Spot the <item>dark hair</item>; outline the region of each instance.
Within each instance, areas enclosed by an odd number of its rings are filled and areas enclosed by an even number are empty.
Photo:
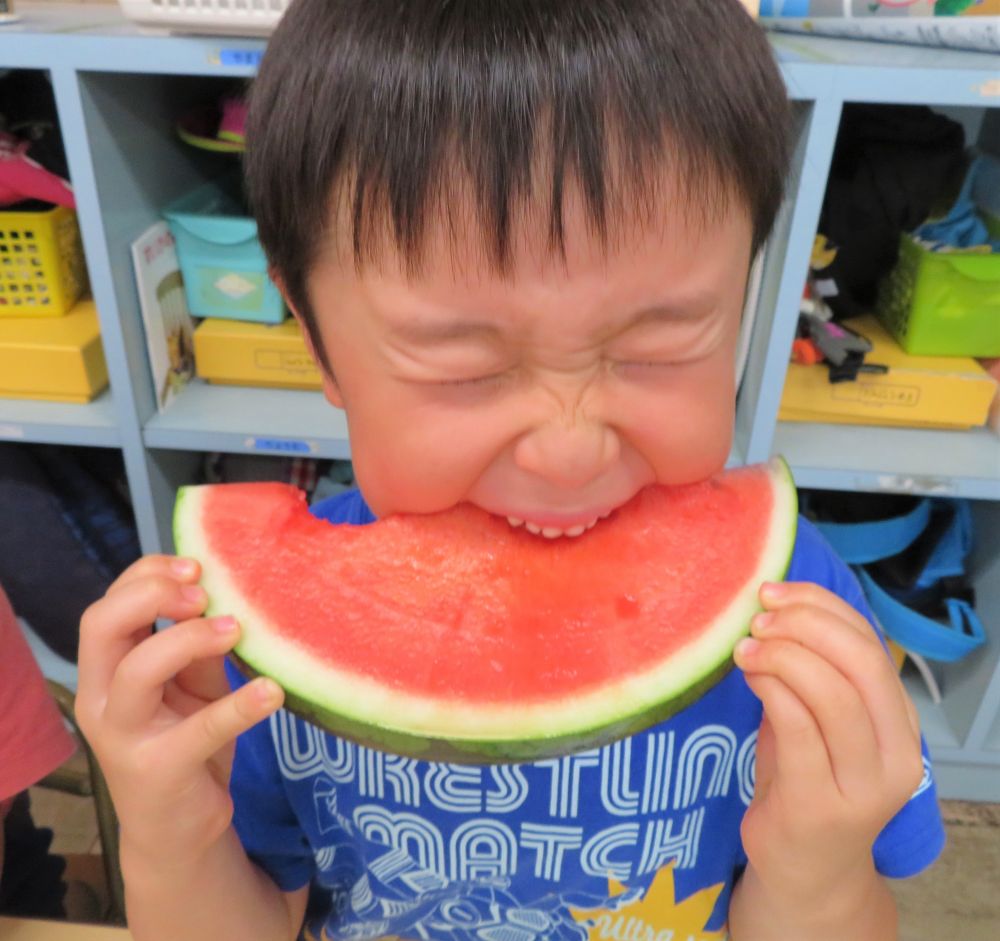
[[[513,223],[538,194],[548,197],[549,244],[563,251],[563,197],[568,184],[577,186],[593,229],[605,240],[625,205],[650,215],[664,167],[682,190],[684,210],[719,211],[733,196],[743,202],[752,223],[755,247],[767,237],[780,204],[788,159],[788,103],[783,83],[764,35],[737,0],[294,0],[270,41],[251,93],[245,165],[247,193],[265,252],[323,355],[306,286],[309,273],[330,231],[336,205],[345,216],[356,265],[375,259],[387,236],[413,271],[419,267],[428,221],[435,210],[453,211],[459,192],[473,196],[487,256],[502,273],[509,265]]]

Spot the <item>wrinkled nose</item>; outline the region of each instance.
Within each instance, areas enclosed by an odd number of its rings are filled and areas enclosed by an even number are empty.
[[[514,453],[514,461],[519,468],[544,479],[555,486],[567,489],[584,487],[598,478],[618,460],[620,453],[619,439],[615,431],[602,422],[590,420],[581,416],[568,420],[564,415],[533,428],[518,441]]]

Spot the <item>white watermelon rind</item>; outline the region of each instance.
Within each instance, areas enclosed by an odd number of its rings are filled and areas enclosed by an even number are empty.
[[[200,500],[211,488],[193,486],[180,489],[174,515],[174,542],[179,553],[203,561],[202,584],[210,600],[207,615],[232,614],[241,623],[241,637],[232,658],[246,676],[269,675],[284,687],[286,708],[340,736],[397,754],[435,761],[506,762],[537,760],[604,745],[658,723],[691,703],[733,668],[732,651],[738,640],[749,633],[749,620],[761,609],[757,592],[762,581],[782,581],[790,562],[796,534],[797,493],[786,461],[776,457],[769,463],[774,497],[770,528],[758,566],[710,628],[648,670],[580,695],[536,703],[497,706],[472,704],[463,700],[441,700],[390,689],[371,679],[324,664],[299,645],[280,636],[279,631],[244,598],[221,565],[211,565],[212,554],[198,525]]]

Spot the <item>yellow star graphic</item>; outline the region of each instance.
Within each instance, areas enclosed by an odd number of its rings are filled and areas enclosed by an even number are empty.
[[[723,887],[722,883],[701,889],[682,902],[677,902],[675,897],[674,862],[658,871],[649,888],[641,899],[615,910],[604,908],[569,910],[575,921],[587,928],[589,941],[716,941],[726,941],[727,931],[706,931],[704,926],[710,917]],[[625,892],[627,887],[609,877],[609,894],[612,899]]]

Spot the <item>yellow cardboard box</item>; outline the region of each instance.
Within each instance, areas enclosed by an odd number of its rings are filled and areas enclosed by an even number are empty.
[[[194,351],[197,375],[213,383],[317,390],[321,388],[320,375],[308,352],[296,320],[290,318],[282,323],[274,325],[207,317],[194,331]]]
[[[47,400],[76,403],[84,403],[92,399],[109,384],[96,307],[89,297],[78,302],[64,317],[48,317],[0,318],[0,397]]]
[[[979,426],[984,423],[998,385],[973,358],[949,356],[913,356],[906,354],[872,315],[845,321],[844,325],[855,330],[873,343],[873,351],[866,356],[866,362],[885,364],[890,368],[885,375],[860,373],[856,381],[830,384],[826,367],[790,363],[778,415],[780,420],[957,429]]]

